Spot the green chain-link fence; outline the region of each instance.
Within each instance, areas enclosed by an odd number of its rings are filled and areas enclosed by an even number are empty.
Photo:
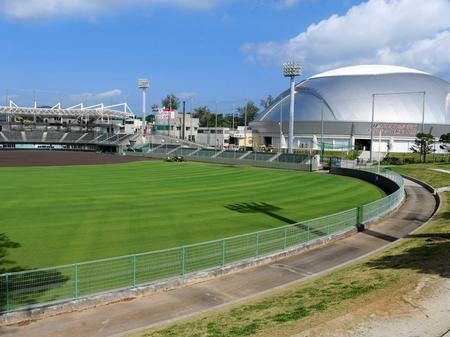
[[[402,176],[387,171],[380,174],[397,183],[399,189],[384,198],[363,206],[338,213],[278,228],[198,244],[134,255],[43,269],[1,274],[0,279],[1,312],[6,312],[45,303],[74,299],[89,295],[137,286],[213,268],[219,268],[232,263],[281,251],[341,232],[351,229],[355,225],[380,217],[398,206],[403,200],[404,192]]]

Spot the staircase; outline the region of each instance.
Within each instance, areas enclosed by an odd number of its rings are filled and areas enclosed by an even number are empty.
[[[377,153],[379,152],[375,151],[373,153],[373,161],[381,161],[386,157],[388,153],[387,152],[383,152]],[[358,158],[361,162],[369,162],[370,158],[370,151],[362,151],[362,152]],[[380,155],[380,159],[379,157]]]

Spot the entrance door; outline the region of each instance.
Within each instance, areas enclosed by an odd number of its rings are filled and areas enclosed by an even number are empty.
[[[355,150],[359,150],[370,151],[371,142],[370,139],[355,139]]]
[[[268,146],[266,147],[271,147],[272,145],[272,137],[266,137],[265,135],[264,140],[264,145]]]

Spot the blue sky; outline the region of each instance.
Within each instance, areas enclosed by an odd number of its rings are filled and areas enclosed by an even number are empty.
[[[448,0],[372,0],[366,1],[330,0],[131,0],[127,2],[116,0],[0,0],[0,31],[2,42],[0,57],[0,100],[4,100],[6,93],[20,103],[31,103],[34,88],[44,104],[60,99],[67,103],[79,100],[114,102],[129,101],[135,111],[139,110],[139,93],[136,87],[137,78],[144,77],[150,78],[149,103],[158,103],[166,93],[193,94],[195,104],[210,104],[217,99],[221,110],[245,99],[257,101],[269,94],[276,95],[288,86],[281,74],[280,64],[285,60],[295,60],[305,64],[305,76],[340,66],[365,63],[382,63],[404,65],[431,72],[450,80],[450,4]]]

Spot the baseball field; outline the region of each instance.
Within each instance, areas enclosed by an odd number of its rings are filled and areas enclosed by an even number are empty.
[[[169,163],[157,161],[143,161],[139,162],[100,165],[33,167],[0,167],[1,184],[0,195],[0,233],[4,233],[8,239],[19,245],[9,250],[10,265],[25,268],[45,267],[144,252],[216,239],[280,226],[345,210],[381,198],[384,194],[380,189],[368,183],[355,179],[333,175],[240,166],[231,166],[196,163]]]

